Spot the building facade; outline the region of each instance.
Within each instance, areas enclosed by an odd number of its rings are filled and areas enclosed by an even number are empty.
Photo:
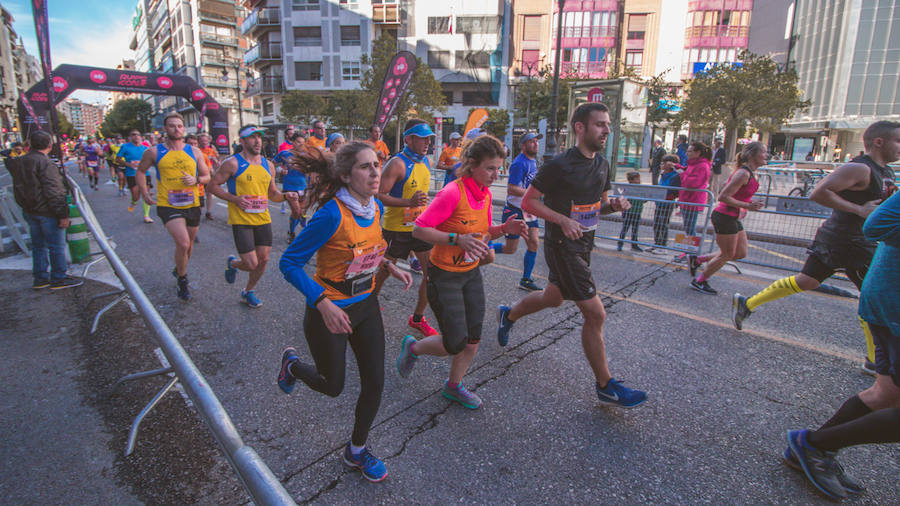
[[[83,135],[88,136],[96,135],[98,128],[102,122],[104,115],[104,107],[100,105],[87,104],[78,99],[72,98],[66,98],[57,107],[58,111],[64,115],[74,127],[77,130]]]
[[[2,142],[5,143],[11,140],[18,140],[18,135],[16,102],[18,94],[13,53],[17,43],[18,36],[12,26],[13,18],[9,11],[0,6],[0,46],[0,129],[2,129]]]
[[[740,52],[748,48],[751,19],[754,0],[689,0],[685,24],[681,77],[688,80],[698,71],[712,65],[737,62]]]

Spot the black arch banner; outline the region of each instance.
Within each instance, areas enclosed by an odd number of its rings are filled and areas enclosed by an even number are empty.
[[[186,99],[207,118],[213,142],[220,154],[228,154],[230,146],[227,119],[227,111],[196,82],[190,77],[173,74],[149,73],[63,64],[57,67],[52,74],[54,96],[52,98],[46,86],[46,81],[42,81],[30,88],[24,95],[33,108],[34,114],[30,114],[22,100],[18,101],[18,112],[21,123],[24,127],[26,137],[31,134],[33,129],[49,124],[50,100],[55,100],[54,107],[74,91],[78,89],[160,95],[180,96]]]

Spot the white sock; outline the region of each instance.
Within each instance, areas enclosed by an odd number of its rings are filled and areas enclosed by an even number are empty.
[[[352,454],[355,455],[360,455],[363,451],[365,448],[365,446],[356,446],[352,444],[352,441],[350,444],[350,449]]]

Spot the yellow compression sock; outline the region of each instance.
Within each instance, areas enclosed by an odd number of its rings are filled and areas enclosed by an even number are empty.
[[[151,206],[147,204],[148,203],[142,201],[142,206],[144,217],[148,217],[150,212]]]
[[[871,331],[867,322],[860,317],[858,317],[861,326],[865,337],[866,342],[867,354],[867,359],[874,364],[875,360],[875,349],[874,340]]]
[[[746,300],[746,305],[752,311],[763,304],[804,291],[798,287],[796,280],[796,276],[789,277],[780,279],[774,282],[764,289]]]

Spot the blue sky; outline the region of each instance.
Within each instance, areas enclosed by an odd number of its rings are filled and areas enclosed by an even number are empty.
[[[131,21],[137,1],[129,0],[48,0],[49,27],[53,68],[64,63],[114,68],[124,59],[133,56],[128,46],[131,36]],[[30,0],[9,0],[1,2],[14,18],[13,27],[21,37],[28,53],[38,57]],[[70,95],[91,103],[106,102],[107,93],[79,90]]]

